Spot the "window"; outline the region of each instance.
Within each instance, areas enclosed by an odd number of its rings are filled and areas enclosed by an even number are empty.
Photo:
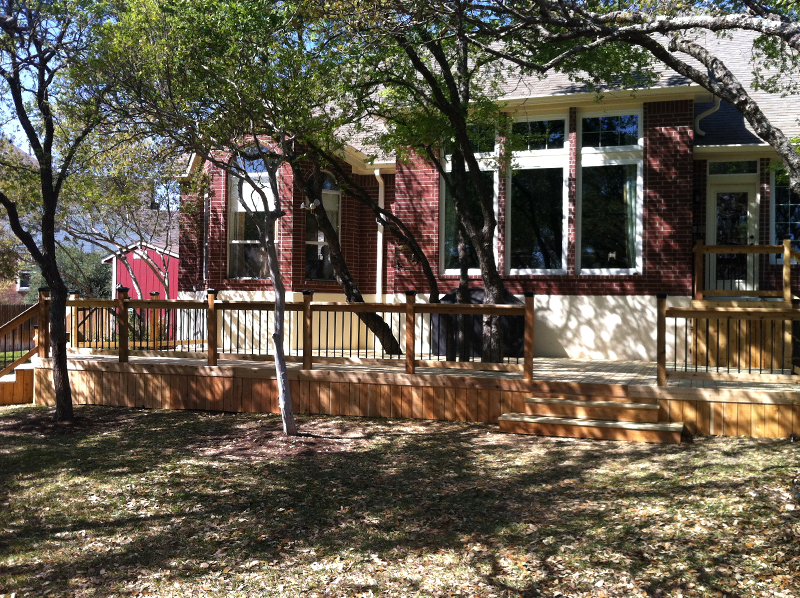
[[[582,145],[578,180],[576,270],[584,274],[630,274],[641,271],[641,256],[643,155],[639,125],[642,114],[638,111],[582,115],[580,134]]]
[[[562,149],[565,143],[565,119],[553,120],[526,121],[516,122],[512,125],[512,134],[510,138],[510,149],[515,152],[543,150]]]
[[[779,243],[787,237],[791,239],[793,248],[800,250],[800,196],[790,189],[788,175],[784,170],[775,174],[774,195],[774,229],[775,241]]]
[[[17,292],[26,292],[30,289],[31,277],[31,273],[26,271],[22,271],[18,273],[17,284]]]
[[[270,277],[267,263],[266,252],[260,244],[258,228],[266,226],[266,210],[260,195],[250,183],[232,175],[229,178],[229,253],[228,257],[230,278],[250,278],[265,279]],[[264,164],[259,161],[242,161],[254,182],[266,191],[268,205],[266,209],[273,210],[275,203]],[[240,199],[252,210],[253,215],[248,214]]]
[[[564,231],[564,168],[541,168],[520,170],[512,174],[511,183],[509,250],[509,266],[511,270],[564,270],[564,253],[563,249]]]
[[[494,126],[483,124],[475,124],[469,126],[468,137],[473,154],[494,154],[496,143],[496,130]],[[444,146],[444,154],[448,156],[452,155],[455,142],[453,138],[445,140]]]
[[[624,115],[588,117],[582,119],[582,130],[581,143],[583,148],[602,148],[639,145],[639,119],[638,114],[626,114]]]
[[[517,121],[512,126],[512,132],[508,140],[512,153],[513,170],[507,180],[506,223],[506,267],[509,274],[562,273],[566,271],[566,217],[568,202],[566,175],[569,163],[568,140],[566,133],[566,116],[555,115]]]
[[[330,259],[329,247],[324,238],[324,234],[318,227],[317,222],[312,210],[307,210],[306,215],[306,280],[336,280]],[[335,231],[339,235],[340,219],[340,202],[341,196],[339,187],[332,175],[325,173],[322,194],[322,202],[328,217]]]
[[[455,210],[453,197],[444,181],[442,185],[444,194],[443,215],[444,226],[443,231],[443,266],[445,270],[459,270],[460,266],[458,254],[458,221]],[[477,222],[482,222],[482,215],[480,199],[472,184],[467,184],[467,208],[469,212]],[[464,236],[466,251],[466,265],[470,270],[479,268],[478,258],[469,240]],[[481,175],[485,184],[494,189],[494,171],[482,171]]]
[[[632,269],[636,267],[637,205],[637,190],[638,168],[637,164],[618,164],[587,167],[582,167],[581,204],[581,269]]]
[[[753,160],[751,161],[737,161],[715,162],[709,162],[708,165],[709,175],[751,174],[758,174],[758,165],[757,161]]]

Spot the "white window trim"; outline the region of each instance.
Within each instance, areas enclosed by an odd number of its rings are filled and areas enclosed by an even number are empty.
[[[606,154],[610,152],[642,152],[644,143],[643,130],[643,109],[623,109],[621,110],[597,111],[579,112],[577,116],[577,142],[581,155],[587,154]],[[638,118],[638,143],[635,145],[617,146],[613,146],[597,148],[582,147],[582,121],[586,118],[591,118],[636,115]]]
[[[506,181],[506,193],[505,202],[506,208],[504,232],[505,236],[505,266],[506,274],[510,276],[551,275],[564,275],[568,273],[568,225],[569,203],[569,152],[567,147],[567,152],[561,149],[518,152],[513,153],[514,170],[526,170],[556,168],[561,168],[563,173],[562,232],[562,253],[561,258],[562,268],[546,269],[512,269],[510,263],[512,214],[511,213],[511,178],[514,172],[509,172]],[[552,116],[527,120],[557,120],[559,117]]]
[[[581,159],[581,163],[578,169],[576,185],[576,217],[575,268],[576,274],[595,275],[631,275],[643,273],[643,158],[616,157],[613,152],[608,152],[607,155],[591,155]],[[598,269],[581,269],[582,241],[582,167],[590,167],[612,165],[626,165],[629,164],[637,164],[635,240],[634,249],[635,255],[634,260],[635,268]]]
[[[443,224],[445,220],[445,184],[444,177],[439,176],[439,271],[445,276],[460,275],[460,269],[454,268],[446,269],[444,252],[445,240],[445,232]],[[499,173],[493,162],[495,155],[490,158],[482,158],[478,160],[481,172],[493,172],[493,209],[496,220],[498,219],[499,209]],[[496,226],[493,237],[493,251],[496,263],[499,259],[499,226]],[[468,276],[478,276],[482,274],[480,268],[469,268],[467,272]],[[447,159],[444,164],[446,172],[451,172],[451,163]]]
[[[26,292],[30,290],[30,284],[22,286],[21,282],[23,273],[28,275],[29,281],[32,273],[26,270],[25,271],[21,271],[18,275],[16,279],[16,288],[17,292]]]
[[[576,120],[577,128],[578,158],[576,182],[575,228],[575,275],[601,275],[612,276],[641,274],[643,270],[643,204],[644,200],[643,171],[643,153],[644,141],[643,110],[639,108],[614,110],[578,112]],[[634,268],[604,269],[581,269],[582,240],[582,168],[587,167],[632,164],[637,164],[635,241],[634,246]],[[587,148],[582,147],[582,134],[583,118],[636,115],[638,123],[638,143],[634,145]]]
[[[233,228],[232,224],[233,214],[238,211],[233,209],[233,200],[239,205],[239,198],[235,190],[239,187],[237,182],[241,178],[227,172],[227,186],[228,184],[226,205],[227,215],[227,238],[228,248],[232,245],[260,245],[260,241],[233,239]],[[246,277],[237,277],[231,276],[231,252],[229,248],[226,252],[226,279],[231,280],[268,280],[268,278]],[[260,181],[267,177],[268,180],[269,172],[254,172],[248,173],[252,179]],[[276,245],[278,240],[278,231],[279,227],[276,227]],[[278,181],[278,192],[280,192],[280,184]],[[269,205],[266,209],[270,209]]]

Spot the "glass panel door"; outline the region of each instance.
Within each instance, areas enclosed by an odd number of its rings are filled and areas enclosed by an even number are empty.
[[[757,229],[757,195],[754,187],[738,185],[722,185],[711,188],[711,202],[713,208],[708,226],[709,244],[742,246],[755,244]],[[758,281],[757,264],[754,254],[733,253],[729,254],[711,254],[706,288],[710,290],[755,290]]]

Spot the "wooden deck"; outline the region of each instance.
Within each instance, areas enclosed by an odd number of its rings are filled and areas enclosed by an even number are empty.
[[[656,386],[656,362],[630,362],[536,358],[534,362],[534,380],[524,380],[521,372],[472,370],[418,367],[414,374],[405,374],[402,362],[395,365],[316,364],[312,370],[304,370],[299,363],[288,364],[295,411],[299,413],[452,420],[496,423],[503,413],[526,413],[525,397],[658,404],[658,423],[683,422],[691,433],[779,438],[800,432],[800,376],[797,384],[694,380],[672,380],[667,388]],[[227,359],[209,367],[205,359],[131,356],[129,363],[120,363],[115,356],[75,355],[68,361],[75,402],[150,408],[201,409],[236,412],[277,412],[277,385],[273,363]],[[36,358],[35,403],[52,404],[53,396],[48,360]]]

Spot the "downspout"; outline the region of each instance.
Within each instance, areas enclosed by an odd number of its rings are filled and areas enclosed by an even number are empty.
[[[204,211],[203,234],[203,261],[202,265],[203,275],[203,285],[207,287],[209,278],[208,272],[209,268],[209,260],[208,258],[209,244],[208,240],[209,234],[210,206],[209,195],[207,192],[204,196]],[[200,289],[201,293],[200,295],[202,298],[202,292],[205,289]]]
[[[694,121],[694,130],[695,134],[701,137],[705,136],[706,132],[700,129],[700,121],[706,117],[709,116],[719,110],[721,102],[721,97],[715,96],[714,102],[714,106],[697,116]]]
[[[111,298],[116,300],[117,296],[117,274],[118,262],[117,257],[115,253],[112,259],[112,270],[111,293]]]
[[[377,260],[376,286],[375,290],[377,302],[384,302],[384,294],[383,268],[384,256],[384,227],[378,223],[377,237],[376,262]],[[375,169],[374,174],[378,182],[378,204],[381,209],[384,209],[385,197],[385,182],[380,173],[380,169]]]

